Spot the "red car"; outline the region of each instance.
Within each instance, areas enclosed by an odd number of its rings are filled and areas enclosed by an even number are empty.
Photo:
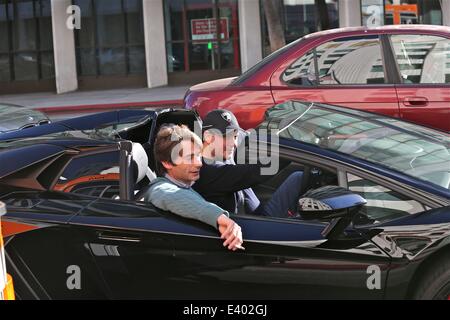
[[[237,78],[228,78],[199,84],[190,88],[185,97],[185,109],[195,109],[203,116],[212,109],[219,108],[229,109],[236,114],[242,126],[247,129],[255,126],[263,120],[265,110],[270,106],[292,99],[327,103],[376,112],[400,118],[449,132],[450,128],[450,27],[422,25],[395,25],[370,29],[362,27],[336,29],[310,34],[286,46],[270,55]]]

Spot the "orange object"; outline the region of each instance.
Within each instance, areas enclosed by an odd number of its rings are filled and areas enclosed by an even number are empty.
[[[40,228],[38,226],[21,223],[9,221],[2,221],[1,223],[3,230],[3,236],[6,237],[17,234]]]
[[[7,274],[7,283],[5,288],[3,292],[3,296],[4,300],[15,300],[15,296],[13,284],[13,280],[11,276],[12,275]]]
[[[80,177],[65,183],[57,184],[55,185],[54,190],[59,191],[66,192],[70,192],[73,188],[79,184],[94,181],[102,181],[100,180],[109,181],[119,181],[120,177],[121,176],[117,173],[107,173],[109,174],[92,175]]]
[[[5,288],[0,288],[0,299],[7,300],[15,300],[15,296],[12,277],[6,273],[5,266],[4,245],[3,240],[2,227],[4,227],[4,221],[2,225],[1,216],[6,213],[6,208],[4,203],[0,202],[0,276],[2,279],[2,283],[5,284]]]
[[[417,17],[418,10],[417,9],[417,5],[413,4],[409,4],[393,5],[388,4],[386,5],[385,6],[385,11],[388,12],[392,12],[393,16],[393,23],[396,24],[401,24],[401,14],[404,13],[415,13]]]

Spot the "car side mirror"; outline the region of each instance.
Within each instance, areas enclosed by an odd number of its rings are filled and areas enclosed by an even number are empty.
[[[323,230],[322,235],[329,239],[337,239],[351,223],[358,212],[367,202],[363,197],[339,186],[325,186],[320,188],[311,190],[302,195],[298,202],[298,212],[304,220],[322,220],[329,221],[329,225]]]

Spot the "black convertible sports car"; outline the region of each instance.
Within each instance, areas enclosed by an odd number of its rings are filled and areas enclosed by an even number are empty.
[[[194,112],[183,110],[116,112],[96,115],[21,131],[19,136],[0,136],[0,201],[6,203],[8,212],[3,221],[7,266],[14,279],[17,298],[25,299],[130,298],[187,299],[239,298],[298,299],[304,298],[373,299],[421,298],[450,300],[450,137],[443,133],[382,116],[333,106],[292,101],[270,108],[260,129],[276,130],[279,141],[257,134],[257,140],[266,147],[277,146],[279,161],[287,164],[268,182],[254,188],[261,200],[267,199],[280,183],[294,170],[304,170],[309,191],[299,200],[299,216],[292,219],[242,215],[232,217],[242,226],[246,251],[231,252],[225,249],[217,231],[209,226],[162,211],[139,199],[151,179],[152,157],[151,149],[155,132],[162,123],[184,123],[192,127],[200,121]]]

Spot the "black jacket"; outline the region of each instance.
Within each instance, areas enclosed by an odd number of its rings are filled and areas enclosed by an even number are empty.
[[[245,213],[252,213],[260,204],[259,200],[251,188],[253,186],[263,182],[273,177],[269,175],[261,175],[261,170],[262,166],[258,164],[233,164],[220,162],[216,162],[209,164],[203,161],[203,165],[200,171],[200,179],[191,187],[204,197],[207,201],[212,202],[231,213],[238,213],[238,206],[241,201],[244,201],[245,209]]]

